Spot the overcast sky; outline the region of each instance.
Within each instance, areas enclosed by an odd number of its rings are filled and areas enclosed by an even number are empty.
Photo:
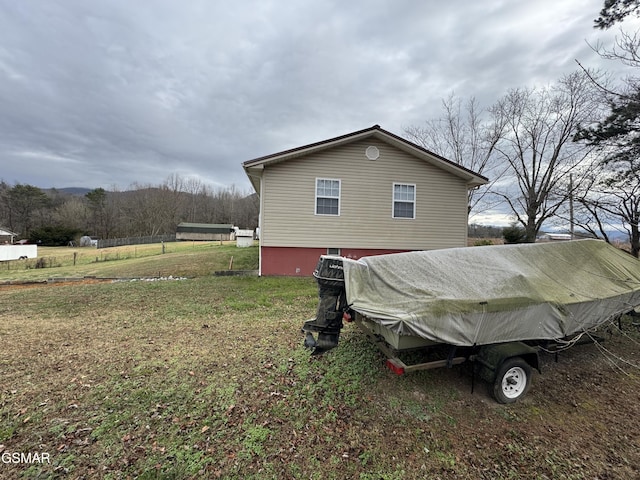
[[[441,115],[441,100],[452,92],[463,98],[473,96],[486,108],[511,88],[549,84],[577,67],[576,58],[584,65],[612,71],[622,66],[602,60],[588,47],[600,40],[608,44],[617,30],[603,32],[592,29],[603,0],[449,0],[249,1],[181,0],[0,0],[0,180],[43,187],[127,188],[133,184],[159,185],[171,174],[195,178],[217,189],[233,185],[249,192],[250,186],[240,165],[243,161],[377,125],[401,136],[404,128]]]

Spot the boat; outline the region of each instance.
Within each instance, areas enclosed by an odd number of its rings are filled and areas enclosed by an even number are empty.
[[[640,305],[640,261],[627,253],[603,241],[589,239],[554,243],[485,246],[412,252],[364,257],[357,260],[342,259],[347,304],[350,308],[397,336],[418,337],[432,342],[461,346],[472,346],[517,341],[562,339],[597,326]]]

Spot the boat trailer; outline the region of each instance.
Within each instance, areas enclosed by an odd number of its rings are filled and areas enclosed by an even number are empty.
[[[318,284],[319,299],[316,317],[305,322],[302,327],[305,347],[310,350],[312,355],[320,355],[338,346],[340,332],[345,322],[353,322],[378,348],[387,358],[386,365],[393,372],[400,375],[411,372],[445,367],[449,368],[471,361],[472,387],[473,392],[476,375],[492,385],[491,392],[498,403],[512,403],[523,397],[530,388],[533,368],[541,373],[539,354],[541,344],[534,342],[515,341],[469,347],[443,344],[412,336],[401,336],[400,341],[411,341],[406,345],[398,343],[398,336],[394,337],[389,330],[373,320],[351,309],[347,302],[342,258],[337,256],[322,255],[313,274]],[[406,364],[398,354],[421,349],[442,352],[439,358],[415,364]],[[553,350],[549,342],[543,342],[545,352]]]

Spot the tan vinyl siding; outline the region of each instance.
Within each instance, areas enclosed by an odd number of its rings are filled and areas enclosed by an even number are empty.
[[[267,166],[263,173],[261,243],[265,246],[412,249],[432,249],[466,245],[467,219],[467,191],[465,183],[458,177],[414,157],[379,140],[368,139],[305,157]],[[339,216],[315,215],[315,183],[317,178],[341,179]],[[394,182],[416,185],[415,219],[392,218]],[[364,150],[371,145],[378,147],[381,156],[376,160],[368,160]]]

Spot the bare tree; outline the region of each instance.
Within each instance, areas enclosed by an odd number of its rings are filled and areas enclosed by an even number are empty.
[[[240,226],[241,228],[254,229],[258,227],[259,202],[259,197],[255,192],[248,191],[241,194],[241,197],[237,200],[236,213],[236,225]]]
[[[584,72],[575,72],[564,77],[554,85],[540,89],[514,89],[496,103],[491,110],[495,123],[503,128],[501,137],[494,148],[509,169],[506,178],[492,190],[505,201],[519,224],[525,228],[525,241],[533,242],[544,222],[556,214],[568,197],[568,192],[565,186],[568,175],[587,159],[593,148],[583,143],[573,143],[573,138],[579,125],[591,122],[598,111],[600,102],[594,85]]]
[[[474,97],[469,98],[465,103],[453,93],[446,98],[442,100],[443,115],[438,118],[427,120],[423,126],[411,126],[404,129],[405,136],[413,142],[427,149],[475,172],[490,178],[490,185],[469,191],[469,213],[473,210],[478,211],[481,204],[487,209],[491,205],[486,205],[487,195],[492,185],[500,179],[505,170],[496,163],[495,150],[496,144],[500,138],[503,126],[496,122],[486,122],[483,118],[483,111],[478,105]]]
[[[621,31],[619,37],[616,36],[615,45],[609,49],[599,42],[591,48],[603,58],[609,60],[618,60],[627,66],[636,67],[640,67],[640,36],[639,32],[632,33],[625,31]]]
[[[86,198],[75,196],[69,196],[59,205],[55,209],[52,215],[52,219],[55,224],[63,225],[63,226],[80,230],[83,232],[89,231],[89,223],[90,213]]]
[[[182,179],[176,174],[169,176],[164,183],[158,186],[133,184],[133,191],[127,193],[127,202],[123,209],[132,226],[136,230],[131,230],[127,235],[146,236],[153,236],[175,231],[176,226],[179,222],[186,202],[185,195],[181,190],[183,186]]]
[[[216,223],[221,223],[226,224],[235,222],[237,202],[242,196],[234,184],[223,190],[218,190],[214,195]]]
[[[197,178],[190,178],[185,181],[183,191],[185,195],[185,200],[182,213],[183,221],[192,222],[204,221],[207,217],[207,213],[211,208],[211,199],[213,195],[212,189]]]
[[[590,166],[588,174],[574,192],[577,209],[574,219],[576,226],[589,233],[610,242],[611,233],[617,231],[626,235],[629,239],[631,249],[630,253],[636,257],[640,256],[640,173],[635,158],[628,158],[624,160],[616,159],[616,168],[612,168],[611,163],[599,159]],[[600,153],[604,154],[603,149],[599,149]]]

